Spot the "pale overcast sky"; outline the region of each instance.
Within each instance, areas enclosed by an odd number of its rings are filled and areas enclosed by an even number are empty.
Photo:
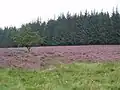
[[[99,11],[101,11],[103,8],[103,11],[107,11],[111,12],[114,6],[115,8],[117,5],[120,10],[120,0],[0,0],[0,27],[9,26],[15,26],[20,27],[21,24],[29,22],[36,19],[39,16],[41,16],[42,20],[48,20],[48,18],[53,18],[55,14],[56,16],[63,12],[65,13],[69,11],[69,12],[74,13],[79,13],[81,11],[85,11],[85,9],[90,10],[88,11],[95,9]]]

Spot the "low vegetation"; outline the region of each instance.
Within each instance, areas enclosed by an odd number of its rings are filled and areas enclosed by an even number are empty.
[[[73,63],[75,64],[63,65],[58,65],[45,70],[36,70],[38,71],[32,70],[26,70],[10,69],[0,69],[0,90],[120,90],[120,63]]]

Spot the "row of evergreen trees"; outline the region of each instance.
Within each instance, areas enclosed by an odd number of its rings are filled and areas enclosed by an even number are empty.
[[[21,28],[11,27],[5,27],[4,29],[0,29],[0,47],[10,47],[17,46],[12,40],[10,37],[11,37],[13,33],[15,34],[16,32],[20,30],[21,31],[26,27],[32,27],[30,28],[34,31],[37,31],[40,36],[44,38],[44,41],[42,45],[89,45],[98,44],[96,45],[105,44],[120,44],[120,14],[118,11],[118,9],[117,8],[114,12],[114,9],[111,15],[110,13],[101,11],[102,12],[91,11],[90,13],[86,11],[84,14],[81,12],[78,14],[71,15],[70,13],[67,13],[67,15],[62,14],[56,19],[51,19],[46,22],[40,22],[42,21],[38,19],[34,22],[26,24],[21,26]],[[40,45],[39,43],[36,45]]]

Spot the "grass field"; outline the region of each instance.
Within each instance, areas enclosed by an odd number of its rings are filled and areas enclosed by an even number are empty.
[[[75,64],[63,65],[59,65],[55,67],[52,67],[48,69],[43,70],[39,70],[35,71],[31,70],[11,69],[0,69],[0,90],[120,90],[120,63],[73,63]]]

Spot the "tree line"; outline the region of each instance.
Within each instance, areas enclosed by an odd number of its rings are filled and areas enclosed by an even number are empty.
[[[51,19],[45,22],[46,21],[42,22],[40,21],[42,20],[38,19],[36,21],[21,25],[21,27],[20,28],[12,27],[5,27],[4,29],[0,28],[0,47],[17,47],[18,45],[18,44],[14,42],[14,41],[11,37],[26,30],[26,28],[30,28],[32,32],[37,32],[38,38],[37,43],[32,43],[29,45],[34,46],[39,46],[43,45],[45,46],[70,45],[102,45],[107,44],[109,45],[120,44],[120,12],[119,14],[117,7],[112,13],[106,12],[101,11],[101,12],[94,11],[88,12],[86,9],[85,13],[81,12],[78,14],[70,15],[72,14],[68,12],[65,16],[65,14],[61,14],[56,18],[58,19]],[[41,44],[41,40],[42,38],[42,42]],[[34,41],[33,39],[32,41]]]

